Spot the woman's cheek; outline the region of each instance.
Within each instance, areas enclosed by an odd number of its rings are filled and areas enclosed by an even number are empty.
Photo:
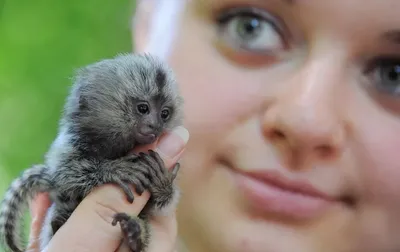
[[[376,100],[368,98],[364,96],[355,96],[348,105],[346,111],[352,116],[351,120],[353,130],[349,134],[349,139],[353,143],[352,148],[357,165],[357,171],[358,179],[361,183],[361,194],[366,201],[375,205],[386,206],[392,205],[397,203],[400,196],[400,167],[399,156],[400,136],[398,133],[400,130],[400,121],[397,116],[391,113],[384,112],[381,106]],[[400,210],[398,202],[396,211]]]
[[[367,192],[371,192],[372,194],[367,196],[373,197],[376,200],[380,201],[382,200],[391,205],[400,199],[400,167],[398,146],[400,146],[400,138],[397,133],[400,129],[400,128],[395,131],[377,131],[378,127],[374,130],[371,128],[371,132],[365,136],[364,144],[365,148],[359,148],[363,150],[363,152],[359,154],[362,155],[365,164],[364,168],[363,177],[364,177],[368,188]],[[397,209],[400,210],[400,204],[397,202]]]
[[[252,85],[251,80],[243,81],[238,80],[228,73],[223,79],[224,74],[220,73],[214,77],[211,73],[201,79],[199,77],[195,80],[188,76],[184,76],[185,85],[181,85],[182,94],[185,100],[185,125],[196,134],[201,132],[209,134],[218,133],[222,131],[226,131],[235,126],[237,122],[245,119],[251,116],[255,108],[259,107],[260,101],[256,96],[256,89]]]

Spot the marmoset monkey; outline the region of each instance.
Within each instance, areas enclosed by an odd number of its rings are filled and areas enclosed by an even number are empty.
[[[138,217],[131,217],[124,213],[116,213],[112,225],[119,223],[131,250],[137,252],[145,251],[150,239],[148,221],[149,215],[175,207],[178,201],[179,189],[174,183],[179,167],[178,162],[170,173],[166,168],[163,161],[157,153],[151,150],[147,153],[131,154],[135,146],[154,143],[163,132],[182,124],[183,115],[182,111],[183,99],[180,95],[174,75],[171,69],[159,59],[149,54],[121,54],[113,58],[100,61],[79,69],[76,75],[69,95],[66,101],[57,136],[46,155],[44,164],[35,165],[23,172],[21,176],[14,180],[6,193],[0,209],[0,233],[4,246],[9,250],[16,252],[24,252],[22,241],[20,224],[24,207],[29,199],[39,192],[49,192],[52,204],[48,211],[41,236],[41,250],[45,247],[51,238],[67,220],[77,206],[94,188],[109,183],[118,185],[125,193],[128,201],[132,204],[134,197],[129,185],[133,185],[140,196],[145,189],[152,193],[149,201]]]

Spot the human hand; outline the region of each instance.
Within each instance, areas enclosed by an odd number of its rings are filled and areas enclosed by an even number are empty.
[[[135,198],[132,204],[126,201],[126,198],[122,190],[113,185],[105,185],[98,188],[88,195],[75,210],[66,223],[59,229],[50,242],[45,250],[46,252],[81,251],[114,252],[129,252],[128,246],[120,241],[123,237],[119,225],[113,226],[111,224],[113,216],[116,212],[125,212],[133,216],[138,215],[147,202],[150,196],[147,190],[139,197],[133,189]],[[167,168],[171,169],[179,159],[182,154],[189,137],[187,130],[179,126],[177,129],[161,137],[158,143],[151,146],[147,146],[135,149],[135,152],[144,151],[148,150],[149,148],[159,152],[164,161]],[[151,223],[153,232],[153,236],[148,249],[149,252],[173,252],[177,235],[177,229],[175,213],[171,216],[163,216],[152,218]],[[47,194],[44,193],[37,196],[31,204],[32,224],[31,222],[30,242],[28,248],[28,252],[39,252],[39,235],[42,223],[45,217],[46,211],[50,204]]]

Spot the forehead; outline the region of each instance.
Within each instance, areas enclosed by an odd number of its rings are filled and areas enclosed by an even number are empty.
[[[176,85],[175,81],[174,76],[172,76],[168,69],[161,66],[155,66],[153,67],[148,67],[138,68],[138,72],[134,73],[140,76],[141,81],[137,82],[139,90],[133,90],[138,96],[138,98],[148,99],[154,102],[159,105],[168,103],[172,106],[176,95]]]
[[[165,70],[158,68],[154,70],[154,78],[152,79],[153,83],[151,92],[149,93],[150,97],[153,101],[155,103],[159,105],[167,104],[171,106],[174,104],[174,100],[176,95],[175,83],[172,78]]]

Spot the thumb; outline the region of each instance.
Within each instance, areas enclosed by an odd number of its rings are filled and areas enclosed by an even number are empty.
[[[117,250],[121,242],[122,234],[119,225],[113,226],[111,224],[114,214],[118,212],[125,212],[130,215],[137,216],[149,199],[150,195],[146,190],[140,197],[133,189],[135,201],[131,204],[126,201],[126,197],[122,190],[116,186],[112,185],[104,185],[96,189],[85,198],[75,210],[68,220],[59,230],[52,239],[45,251],[49,252],[82,251],[112,252]],[[179,127],[174,130],[162,136],[156,147],[156,151],[161,152],[160,154],[169,170],[179,160],[189,136],[188,132],[184,127]],[[172,150],[176,150],[174,154]]]

